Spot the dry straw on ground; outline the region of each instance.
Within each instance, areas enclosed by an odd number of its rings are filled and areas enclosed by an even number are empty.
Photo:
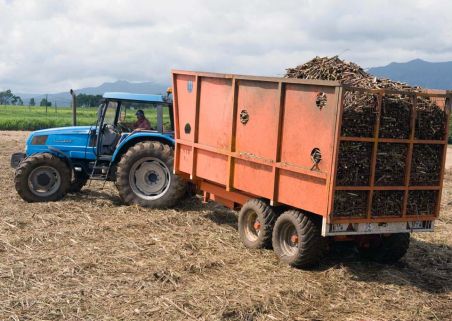
[[[408,255],[396,266],[388,266],[360,261],[349,247],[336,246],[329,257],[323,261],[320,267],[311,271],[298,270],[279,264],[272,251],[251,251],[243,247],[238,239],[235,213],[213,204],[204,207],[197,198],[186,200],[178,208],[162,211],[121,205],[115,189],[109,183],[103,191],[98,184],[85,188],[80,195],[70,195],[60,202],[35,204],[24,203],[17,195],[12,184],[13,172],[9,167],[9,155],[25,146],[26,132],[0,132],[0,213],[0,320],[276,320],[451,320],[452,290],[451,274],[452,270],[452,174],[448,175],[442,202],[442,214],[435,233],[414,235]]]

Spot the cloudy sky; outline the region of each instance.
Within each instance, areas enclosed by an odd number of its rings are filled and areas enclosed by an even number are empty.
[[[186,0],[179,1],[119,0],[0,0],[0,90],[10,88],[15,92],[51,93],[89,86],[97,86],[103,82],[116,80],[168,82],[171,68],[264,75],[282,75],[285,68],[300,64],[317,55],[321,56],[339,54],[341,58],[356,62],[365,67],[385,65],[393,61],[402,62],[417,58],[432,61],[452,61],[452,30],[451,23],[452,1],[392,0],[365,1],[279,0],[236,0],[220,1]]]

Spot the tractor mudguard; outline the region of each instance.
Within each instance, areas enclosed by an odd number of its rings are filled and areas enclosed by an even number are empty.
[[[139,142],[147,140],[152,140],[159,141],[170,146],[175,146],[175,139],[168,135],[164,135],[157,132],[143,131],[139,131],[128,136],[120,142],[112,156],[112,162],[119,161],[120,156],[131,146]]]

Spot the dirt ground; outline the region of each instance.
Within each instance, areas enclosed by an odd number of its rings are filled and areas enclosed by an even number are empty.
[[[452,172],[448,173],[442,200],[442,214],[433,233],[414,234],[408,254],[397,265],[389,266],[363,261],[357,258],[352,248],[337,245],[317,269],[306,271],[294,269],[280,264],[270,250],[248,250],[239,241],[235,213],[214,204],[203,206],[197,198],[187,200],[176,209],[162,211],[122,205],[114,187],[109,182],[103,190],[98,183],[84,188],[81,194],[68,196],[61,201],[53,203],[28,204],[20,199],[13,186],[13,171],[9,166],[10,154],[23,148],[27,133],[19,132],[0,132],[0,306],[0,320],[297,320],[452,320]]]

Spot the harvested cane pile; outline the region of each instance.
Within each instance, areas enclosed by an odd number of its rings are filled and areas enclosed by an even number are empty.
[[[369,89],[386,89],[411,93],[421,92],[422,88],[372,76],[355,63],[343,61],[336,57],[317,57],[302,65],[287,69],[286,78],[312,79],[336,81],[351,87]],[[377,118],[378,99],[377,95],[356,90],[347,90],[344,95],[344,106],[341,130],[341,135],[351,137],[374,137]],[[336,181],[338,186],[368,186],[370,182],[372,143],[362,142],[342,142],[340,146]],[[414,100],[411,95],[389,94],[381,97],[380,124],[378,134],[380,138],[401,139],[410,139],[411,121]],[[405,179],[405,169],[408,150],[408,144],[380,143],[378,147],[375,180],[374,184],[378,186],[403,186]],[[446,131],[446,114],[431,98],[416,97],[415,139],[434,140],[444,140]],[[424,146],[415,146],[410,178],[410,185],[437,185],[439,181],[439,174],[443,154],[437,149],[442,146],[426,145]],[[357,216],[356,208],[362,209],[367,201],[367,193],[347,192],[337,192],[335,198],[335,214],[343,216]],[[372,198],[376,205],[371,207],[373,215],[399,215],[403,198],[400,193],[375,193]],[[408,204],[408,209],[415,208],[430,209],[432,201],[436,202],[431,193],[421,194],[428,199],[419,201],[409,197],[409,202],[425,202],[425,204]]]

